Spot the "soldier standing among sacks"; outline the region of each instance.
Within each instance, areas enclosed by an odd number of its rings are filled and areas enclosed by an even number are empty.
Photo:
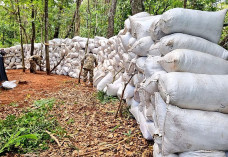
[[[30,73],[32,73],[36,74],[36,64],[40,66],[41,66],[41,64],[42,56],[40,55],[34,55],[32,56],[31,56],[29,60],[30,64]]]
[[[87,78],[88,72],[89,74],[89,80],[91,85],[93,85],[93,75],[94,63],[96,68],[97,64],[98,65],[96,57],[91,53],[93,52],[89,52],[82,60],[81,63],[82,68],[83,66],[83,79],[84,85],[85,85]]]

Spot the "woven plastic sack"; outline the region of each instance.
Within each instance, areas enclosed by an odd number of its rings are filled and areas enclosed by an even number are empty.
[[[180,152],[179,157],[226,157],[226,156],[225,152],[221,151],[208,151],[202,150],[201,151],[197,151],[187,152],[181,153]]]
[[[217,112],[210,112],[206,111],[194,110],[181,109],[177,107],[172,105],[167,105],[167,111],[163,130],[164,132],[162,139],[163,143],[162,144],[162,155],[166,155],[179,152],[193,151],[200,150],[228,150],[227,139],[228,141],[228,135],[227,131],[228,127],[228,115]]]
[[[127,51],[132,52],[138,55],[139,56],[147,56],[149,48],[150,48],[153,43],[154,45],[154,43],[150,36],[146,36],[148,37],[144,37],[136,41],[133,45],[133,46]]]
[[[149,55],[145,61],[144,68],[144,74],[146,78],[148,78],[154,74],[156,72],[160,71],[164,71],[164,70],[160,64],[157,62],[162,58],[159,56],[153,56]]]
[[[161,21],[160,19],[159,24],[162,30],[165,34],[180,33],[188,34],[204,38],[215,43],[219,42],[223,27],[224,20],[227,10],[228,9],[220,10],[222,11],[212,12],[204,11],[187,9],[179,8],[175,8],[165,12],[162,16]]]
[[[194,50],[202,52],[213,55],[214,56],[222,58],[227,60],[228,58],[228,51],[222,47],[205,39],[198,37],[190,35],[180,33],[176,33],[164,37],[160,40],[159,45],[159,51],[164,55],[165,55],[173,50],[178,49],[187,49]],[[154,47],[151,49],[156,49],[156,47],[155,46],[151,46]]]
[[[164,100],[168,103],[182,108],[189,109],[196,109],[208,111],[213,111],[225,113],[228,113],[228,98],[225,93],[228,93],[228,86],[227,82],[228,78],[228,75],[207,75],[203,74],[183,73],[174,72],[160,75],[159,80],[158,88],[161,95]]]
[[[97,88],[97,90],[101,91],[105,88],[107,84],[110,84],[113,80],[113,74],[114,73],[110,72],[98,83]]]
[[[197,51],[185,49],[176,49],[169,53],[163,57],[158,61],[164,69],[168,72],[188,72],[202,74],[223,75],[228,74],[228,61],[225,60],[208,54]]]
[[[155,41],[160,40],[164,35],[165,37],[165,35],[164,31],[163,33],[159,24],[159,20],[161,19],[162,15],[156,15],[156,17],[155,15],[152,23],[149,29],[150,34],[151,38]]]
[[[138,39],[145,37],[150,35],[149,29],[151,25],[154,20],[154,16],[147,16],[149,17],[133,18],[129,17],[131,25],[131,32],[132,36]]]

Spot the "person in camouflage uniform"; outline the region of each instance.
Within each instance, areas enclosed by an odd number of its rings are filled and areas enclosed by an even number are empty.
[[[41,65],[42,56],[40,55],[34,55],[32,56],[31,56],[29,60],[30,64],[30,73],[32,73],[36,74],[36,65],[42,66]]]
[[[82,59],[81,64],[82,68],[83,66],[83,80],[84,84],[86,82],[88,73],[89,73],[89,80],[91,85],[93,85],[93,75],[94,63],[96,68],[97,64],[98,65],[96,57],[91,53],[93,52],[90,52]]]

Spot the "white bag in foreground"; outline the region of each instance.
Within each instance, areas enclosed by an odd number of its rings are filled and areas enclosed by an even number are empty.
[[[219,11],[215,12],[211,12],[195,10],[179,8],[175,8],[165,12],[162,16],[161,20],[160,21],[160,26],[162,30],[165,34],[180,33],[188,34],[204,38],[215,43],[219,42],[223,27],[224,19],[227,11],[226,9]]]
[[[202,74],[206,74],[219,75],[228,74],[228,61],[208,54],[192,50],[184,49],[177,49],[167,54],[158,61],[164,69],[168,72],[188,72]]]
[[[159,51],[164,55],[165,55],[173,50],[178,49],[187,49],[194,50],[202,52],[213,55],[214,56],[222,58],[227,60],[228,58],[228,51],[222,47],[217,44],[211,42],[205,39],[198,37],[190,35],[180,33],[176,33],[164,37],[160,40],[159,45]]]
[[[228,113],[228,96],[225,94],[228,93],[228,85],[227,81],[228,79],[228,75],[207,75],[203,74],[183,73],[174,72],[160,75],[159,80],[158,88],[162,98],[167,101],[165,102],[170,104],[175,105],[181,108],[192,109],[196,109],[208,111],[215,111],[224,113]]]
[[[169,105],[168,104],[164,127],[164,132],[162,140],[163,141],[162,148],[162,155],[166,155],[174,153],[181,152],[200,150],[228,150],[228,143],[227,145],[228,137],[228,115],[216,112],[211,112],[196,110],[191,110],[181,109],[175,106]]]

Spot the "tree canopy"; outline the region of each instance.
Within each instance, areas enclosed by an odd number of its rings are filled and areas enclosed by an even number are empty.
[[[87,37],[89,31],[89,37],[100,36],[107,37],[108,21],[108,14],[113,0],[109,0],[49,0],[48,4],[49,8],[48,15],[49,13],[49,23],[48,25],[49,39],[58,38],[66,38],[64,37],[72,38],[75,34],[75,26],[80,24],[79,33],[77,34],[83,37]],[[22,25],[23,43],[31,43],[32,33],[32,23],[34,20],[35,26],[35,42],[44,42],[44,0],[18,0],[17,4],[15,0],[1,0],[0,5],[0,47],[7,47],[19,44],[20,42],[20,36],[17,5],[19,5],[21,17]],[[190,1],[184,0],[137,0],[142,2],[143,5],[142,10],[148,12],[153,15],[158,15],[172,8],[179,7],[184,7],[184,1],[186,2],[186,8],[211,11],[221,10],[223,8],[228,8],[228,2],[219,2],[216,0],[192,0]],[[130,15],[132,15],[132,9],[131,0],[118,0],[116,6],[116,10],[114,18],[114,34],[117,34],[120,30],[124,28],[124,21]],[[77,8],[77,4],[80,1],[79,9],[78,13],[80,17],[80,23],[76,23],[75,13]],[[221,40],[228,34],[228,28],[225,28]],[[32,11],[34,7],[34,18],[32,18]],[[228,20],[226,17],[226,23]]]

